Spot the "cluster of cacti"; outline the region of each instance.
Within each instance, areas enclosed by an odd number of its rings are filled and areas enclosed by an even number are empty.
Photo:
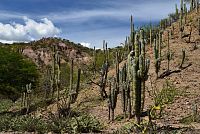
[[[130,87],[130,81],[128,80],[127,73],[127,66],[125,63],[124,65],[120,71],[120,78],[121,92],[122,108],[124,115],[124,120],[126,117],[126,113],[128,109],[128,117],[130,120],[131,116],[131,102]]]
[[[100,83],[99,87],[100,85],[99,89],[100,87],[100,92],[102,99],[104,99],[108,97],[106,92],[105,90],[107,79],[108,70],[109,66],[108,57],[109,59],[108,55],[109,57],[108,47],[107,49],[107,44],[104,40],[103,42],[103,48],[104,58],[104,62],[102,66],[100,76],[101,74],[100,79]]]
[[[61,74],[60,67],[61,63],[60,62],[60,55],[56,45],[53,46],[52,59],[52,66],[51,79],[50,79],[52,91],[51,91],[52,93],[51,94],[53,99],[55,91],[57,91],[57,108],[60,109],[59,103],[60,95],[60,72]]]
[[[80,82],[81,69],[78,69],[78,73],[76,74],[78,74],[77,79],[76,87],[72,86],[74,85],[74,77],[73,79],[74,73],[74,66],[73,59],[71,60],[70,75],[70,84],[68,96],[67,107],[67,109],[69,109],[71,104],[75,103],[76,100],[79,92]]]
[[[135,91],[135,112],[138,124],[140,123],[141,105],[142,97],[141,99],[142,90],[146,89],[145,88],[145,81],[147,80],[148,76],[147,74],[149,69],[150,64],[150,60],[145,58],[145,52],[144,35],[143,30],[140,30],[140,38],[138,32],[135,36],[135,53],[133,65],[133,87]],[[144,99],[143,100],[144,102]]]
[[[28,113],[30,108],[32,97],[31,98],[32,94],[31,96],[32,90],[31,85],[32,87],[31,82],[30,84],[26,84],[25,89],[26,91],[22,93],[22,95],[21,108],[24,109],[24,107],[26,111],[24,112]],[[23,87],[22,87],[23,89],[25,88]]]
[[[134,106],[135,112],[138,124],[140,123],[140,119],[141,113],[144,107],[145,93],[145,82],[148,78],[148,72],[150,64],[150,60],[146,58],[145,53],[145,50],[144,31],[141,29],[139,33],[135,33],[132,26],[134,26],[132,20],[132,16],[131,19],[131,36],[135,35],[131,41],[135,41],[130,44],[134,44],[134,46],[132,46],[133,50],[131,50],[129,54],[127,59],[127,63],[118,71],[116,71],[117,76],[119,72],[119,79],[122,102],[122,109],[124,114],[124,118],[126,118],[127,109],[128,111],[129,118],[131,118],[132,111],[132,107]],[[116,92],[110,91],[112,95],[113,94],[115,93],[115,97],[112,98],[116,99],[117,98],[117,83],[118,83],[115,78],[115,85],[116,89],[115,90]],[[135,105],[132,105],[132,100],[134,100]],[[116,64],[116,70],[118,70],[118,64]],[[109,96],[109,102],[111,102],[111,98]],[[113,102],[115,102],[113,106],[115,106],[116,101]],[[108,105],[111,106],[111,105],[112,104]]]

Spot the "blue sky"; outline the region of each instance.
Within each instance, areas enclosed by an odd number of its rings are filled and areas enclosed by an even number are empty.
[[[101,48],[103,40],[107,40],[109,47],[113,47],[119,45],[122,41],[123,43],[125,38],[130,32],[130,26],[129,22],[131,13],[133,15],[136,26],[139,26],[150,22],[158,22],[162,18],[166,17],[167,15],[175,10],[175,3],[179,4],[179,0],[1,0],[0,9],[0,41],[4,42],[23,41],[28,41],[38,39],[44,36],[46,37],[51,36],[56,36],[68,39],[74,42],[83,44],[91,47],[95,46]]]

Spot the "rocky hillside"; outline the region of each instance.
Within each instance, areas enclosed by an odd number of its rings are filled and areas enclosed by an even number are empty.
[[[61,58],[61,63],[65,63],[68,62],[69,59],[74,59],[75,63],[88,63],[90,60],[90,55],[91,49],[88,48],[83,46],[80,44],[76,44],[68,40],[57,38],[42,38],[42,39],[37,41],[33,41],[29,43],[24,43],[16,44],[18,43],[12,44],[17,46],[19,52],[29,58],[39,66],[44,66],[51,64],[51,59],[54,47],[60,52]]]

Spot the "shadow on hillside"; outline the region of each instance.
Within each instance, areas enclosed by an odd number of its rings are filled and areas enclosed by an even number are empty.
[[[51,104],[52,104],[56,101],[50,100],[46,101],[40,101],[31,105],[29,108],[30,109],[24,108],[22,108],[18,110],[14,111],[6,111],[0,112],[0,116],[4,115],[8,115],[7,114],[12,116],[23,115],[28,114],[35,111],[39,108],[44,108],[50,105]]]
[[[159,79],[160,77],[161,79],[170,75],[174,73],[178,73],[187,68],[191,66],[192,64],[193,63],[189,63],[188,65],[183,67],[179,67],[179,69],[171,71],[171,70],[164,71],[161,75],[160,73]]]

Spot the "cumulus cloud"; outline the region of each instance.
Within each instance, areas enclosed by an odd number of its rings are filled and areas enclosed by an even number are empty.
[[[79,43],[83,46],[88,47],[92,46],[91,45],[91,43],[81,42],[83,43]]]
[[[0,23],[0,41],[3,42],[25,42],[42,38],[43,37],[52,37],[57,35],[62,31],[54,25],[51,21],[46,18],[42,19],[41,20],[40,22],[36,22],[35,20],[25,17],[23,19],[25,24],[23,25],[24,24],[15,23],[15,22],[7,24]]]

